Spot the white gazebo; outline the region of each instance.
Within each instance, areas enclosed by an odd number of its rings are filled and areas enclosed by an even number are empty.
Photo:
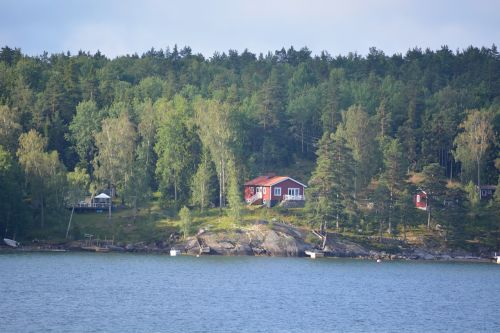
[[[100,194],[94,197],[94,199],[93,203],[97,206],[109,206],[111,203],[111,197],[108,195],[104,193],[100,193]]]

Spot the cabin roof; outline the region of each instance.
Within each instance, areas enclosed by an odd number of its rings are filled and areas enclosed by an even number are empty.
[[[275,178],[272,176],[259,176],[255,178],[246,182],[244,185],[264,185],[262,184],[268,180],[268,179],[273,178]]]
[[[286,180],[290,180],[304,187],[308,187],[307,186],[296,180],[290,177],[286,176],[259,176],[245,183],[245,185],[250,186],[273,186]]]

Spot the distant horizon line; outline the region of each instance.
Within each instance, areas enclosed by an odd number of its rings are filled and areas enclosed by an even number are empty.
[[[166,52],[170,53],[177,48],[177,52],[181,53],[189,48],[190,55],[197,56],[201,56],[208,60],[218,56],[228,55],[232,52],[236,52],[238,56],[245,53],[252,54],[258,58],[276,54],[283,51],[287,52],[293,49],[295,52],[304,51],[308,51],[311,58],[320,57],[326,55],[332,58],[354,56],[367,57],[373,51],[381,52],[384,55],[389,57],[398,56],[403,56],[412,51],[429,52],[435,52],[446,49],[450,51],[455,55],[462,53],[470,49],[482,49],[497,50],[497,44],[493,43],[489,47],[484,45],[480,46],[474,45],[470,45],[464,48],[458,47],[454,50],[444,43],[440,48],[423,47],[417,46],[410,47],[404,52],[395,52],[391,54],[386,54],[383,49],[374,46],[368,47],[368,52],[362,53],[358,51],[350,51],[346,53],[338,53],[334,55],[325,49],[315,53],[307,46],[296,48],[292,45],[287,48],[283,46],[279,49],[273,51],[269,50],[266,52],[253,52],[247,48],[241,50],[228,48],[226,51],[214,51],[212,55],[208,56],[200,52],[194,52],[192,48],[188,45],[180,47],[176,43],[172,48],[168,45],[164,48],[156,48],[153,46],[149,49],[139,54],[138,52],[119,54],[121,55],[110,56],[99,49],[93,52],[89,50],[79,50],[75,52],[70,50],[54,52],[50,52],[45,50],[40,53],[24,52],[22,47],[5,45],[1,46],[2,50],[6,48],[13,50],[19,50],[21,54],[33,57],[40,57],[46,54],[53,55],[64,55],[75,56],[81,53],[94,56],[99,54],[110,60],[123,57],[141,57],[150,52]]]

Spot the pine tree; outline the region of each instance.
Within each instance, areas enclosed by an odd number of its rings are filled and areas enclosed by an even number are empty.
[[[353,220],[356,215],[356,207],[353,197],[353,192],[354,188],[352,179],[355,162],[351,152],[342,136],[326,132],[318,144],[316,167],[309,182],[307,208],[313,224],[319,224],[322,234],[329,227],[331,222],[335,221],[336,228],[339,229],[341,221]]]
[[[388,188],[389,192],[388,203],[389,212],[388,217],[388,233],[392,234],[392,220],[395,203],[402,198],[400,198],[405,187],[405,182],[407,167],[407,163],[404,157],[401,144],[398,139],[386,139],[386,143],[383,150],[384,160],[384,171],[381,177]]]
[[[427,228],[430,229],[431,225],[432,217],[432,213],[433,209],[437,208],[439,204],[438,197],[443,194],[445,190],[445,186],[443,181],[444,171],[442,167],[437,163],[433,163],[428,165],[423,168],[423,174],[425,178],[422,184],[427,196],[427,210],[428,214],[427,223]]]

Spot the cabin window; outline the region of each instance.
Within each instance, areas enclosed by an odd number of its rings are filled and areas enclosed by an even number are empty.
[[[256,188],[257,192],[258,193],[262,192],[262,187],[258,187]]]
[[[419,203],[420,203],[421,199],[420,201],[420,195],[417,195],[416,198],[416,202]]]
[[[299,188],[289,188],[288,191],[288,195],[294,196],[298,196],[300,193],[300,192]]]
[[[274,187],[274,196],[281,196],[281,187]]]
[[[251,194],[254,194],[254,187],[250,187],[250,190]]]
[[[266,194],[266,187],[263,187],[263,194]]]

